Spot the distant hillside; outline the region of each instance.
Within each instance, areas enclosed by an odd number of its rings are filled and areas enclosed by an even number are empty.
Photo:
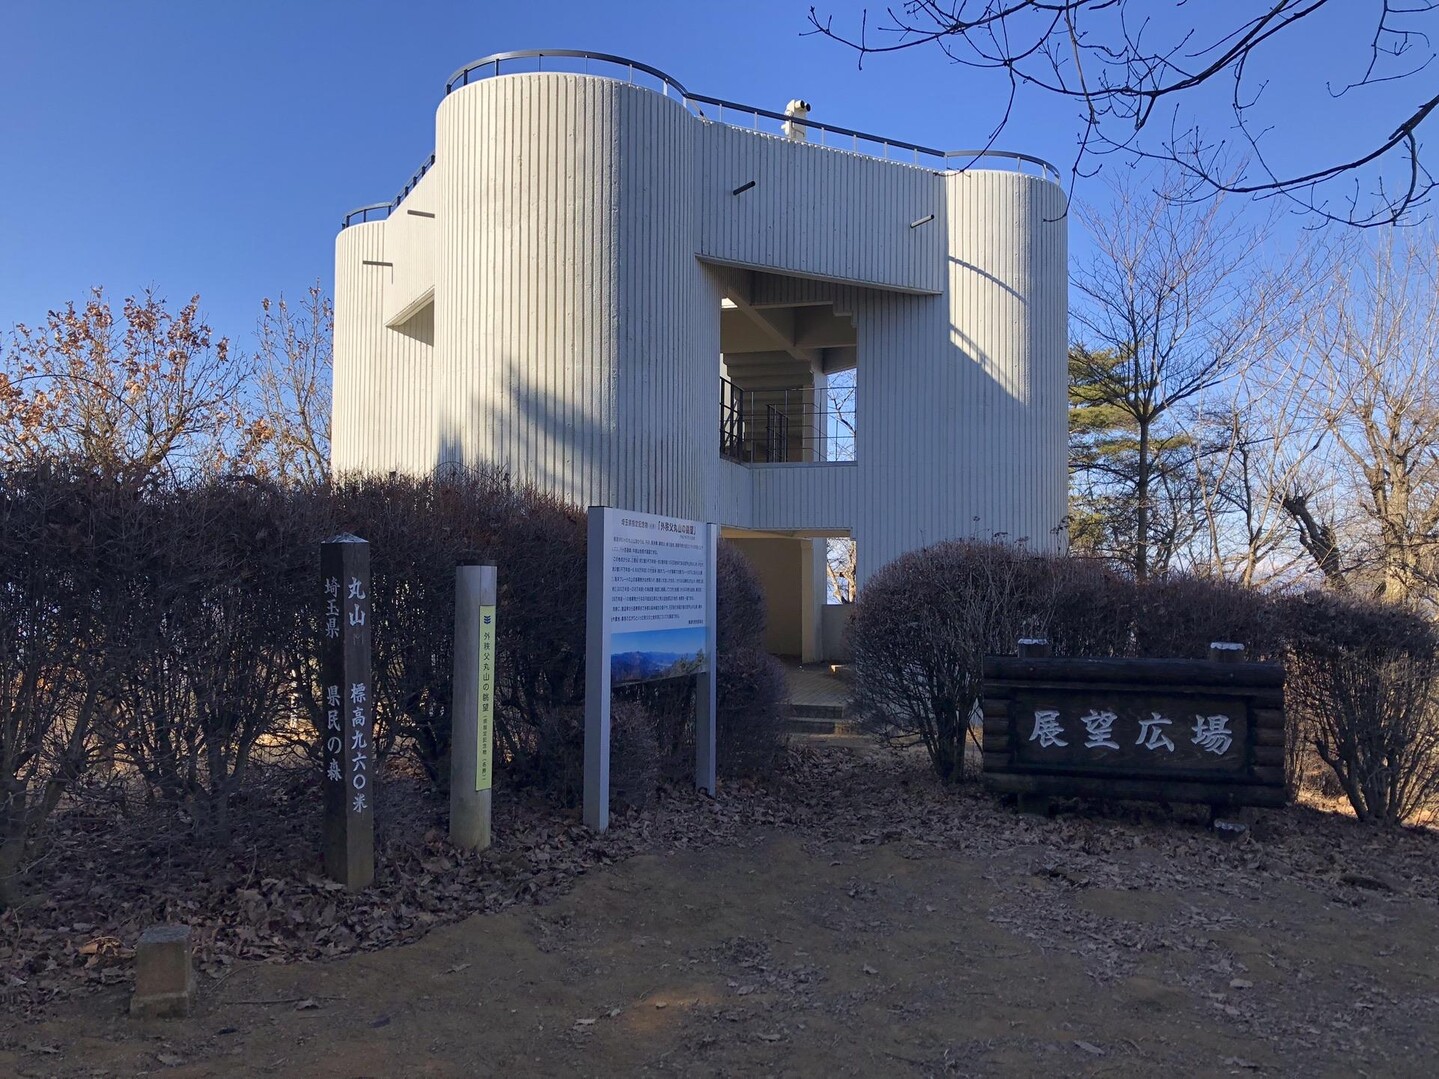
[[[613,655],[611,659],[611,683],[652,680],[670,677],[677,677],[695,672],[697,655],[691,654],[663,653],[633,651]]]

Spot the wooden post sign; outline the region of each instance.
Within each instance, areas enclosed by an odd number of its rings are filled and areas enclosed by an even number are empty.
[[[1207,803],[1212,806],[1279,806],[1285,804],[1284,668],[1276,664],[1236,662],[1229,653],[1210,661],[1015,657],[988,657],[984,664],[984,781],[990,789],[1028,796],[1084,796]]]
[[[371,616],[369,543],[352,535],[341,535],[320,544],[320,572],[324,610],[321,634],[321,685],[325,722],[322,730],[325,803],[325,867],[327,875],[354,891],[371,885],[374,875],[374,810],[375,776],[371,682]]]

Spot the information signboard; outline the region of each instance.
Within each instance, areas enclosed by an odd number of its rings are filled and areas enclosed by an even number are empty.
[[[600,831],[608,826],[610,697],[613,685],[691,676],[698,680],[696,785],[712,793],[715,787],[714,746],[715,559],[718,529],[714,524],[594,506],[589,511],[585,773],[585,821]]]

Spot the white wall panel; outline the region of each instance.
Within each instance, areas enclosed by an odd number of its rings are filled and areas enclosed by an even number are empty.
[[[850,528],[855,520],[860,496],[857,485],[860,469],[850,461],[817,464],[763,464],[750,466],[753,489],[753,515],[748,527],[771,529],[834,529],[839,532]],[[721,522],[738,525],[742,522]]]
[[[436,231],[438,222],[435,214],[437,179],[431,172],[424,177],[384,224],[387,267],[383,317],[386,325],[393,325],[403,316],[413,314],[415,309],[434,288]]]
[[[701,255],[714,261],[908,290],[938,292],[943,288],[943,237],[933,225],[910,228],[911,222],[942,211],[946,194],[936,172],[710,122],[698,122],[700,148]],[[737,196],[731,192],[753,179],[755,186]]]
[[[416,474],[427,474],[434,465],[434,417],[433,348],[423,340],[386,328],[382,314],[388,268],[380,264],[386,260],[386,222],[356,225],[342,231],[336,241],[336,271],[331,468],[337,473],[399,471]]]
[[[1053,183],[1008,172],[975,170],[945,177],[949,196],[943,222],[949,252],[945,296],[927,299],[873,291],[858,294],[857,449],[862,497],[856,525],[862,578],[908,549],[953,537],[1002,538],[1049,550],[1057,545],[1066,509],[1066,222],[1063,191]]]
[[[609,504],[655,512],[696,515],[704,504],[702,474],[717,444],[711,404],[699,387],[715,366],[718,319],[700,311],[691,206],[690,117],[677,102],[627,84],[581,76],[550,74],[500,77],[473,84],[447,97],[439,111],[437,152],[442,220],[436,300],[437,344],[446,361],[441,437],[447,453],[468,460],[490,460],[579,504]],[[715,336],[706,348],[694,339],[703,330]]]

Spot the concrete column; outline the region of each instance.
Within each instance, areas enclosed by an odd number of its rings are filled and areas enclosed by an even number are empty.
[[[801,660],[806,663],[817,662],[825,658],[823,644],[822,622],[826,591],[825,540],[800,539],[801,555],[800,561],[801,583],[800,593],[801,611]]]

